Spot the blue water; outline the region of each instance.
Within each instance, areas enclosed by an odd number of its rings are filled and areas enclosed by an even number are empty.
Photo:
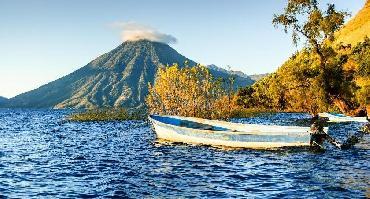
[[[352,149],[341,151],[328,145],[325,153],[317,153],[306,150],[259,151],[255,150],[227,150],[209,147],[165,143],[156,141],[155,135],[147,123],[141,121],[85,123],[62,122],[69,111],[43,110],[0,110],[0,197],[48,197],[118,197],[141,198],[185,198],[189,197],[212,198],[233,198],[237,197],[258,198],[276,197],[299,198],[347,197],[356,198],[370,196],[369,135]],[[237,122],[254,123],[296,125],[306,126],[309,116],[304,114],[274,114],[239,120]],[[353,133],[360,125],[353,123],[337,124],[330,126],[330,134],[342,140],[349,134]]]

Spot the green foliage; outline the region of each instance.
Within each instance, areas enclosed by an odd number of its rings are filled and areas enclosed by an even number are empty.
[[[370,40],[367,36],[364,41],[360,43],[354,48],[352,52],[351,57],[354,61],[354,66],[355,70],[354,75],[355,82],[358,88],[357,92],[355,94],[356,99],[361,106],[369,106],[370,102]]]
[[[236,96],[236,104],[244,108],[250,108],[255,106],[252,94],[254,93],[254,89],[250,86],[248,86],[244,88],[241,88],[237,91]]]
[[[327,100],[326,94],[329,93],[346,102],[350,107],[353,110],[359,107],[366,107],[370,102],[370,75],[369,71],[370,55],[370,43],[368,38],[364,42],[360,43],[352,49],[347,47],[339,46],[333,51],[329,50],[325,53],[329,54],[325,68],[325,72],[321,71],[320,63],[317,58],[317,54],[306,48],[300,52],[295,54],[287,61],[274,73],[258,81],[254,85],[239,90],[236,95],[236,101],[238,105],[244,108],[251,108],[268,109],[278,111],[309,112],[313,114],[324,111],[339,111],[340,103],[336,104]],[[328,83],[328,88],[323,84],[326,80]]]
[[[179,63],[179,67],[183,67],[186,59],[187,65],[191,67],[196,65],[196,63],[188,59],[166,44],[144,40],[138,41],[128,41],[123,43],[111,51],[100,56],[85,66],[72,73],[38,88],[20,95],[9,100],[0,100],[0,107],[19,108],[53,108],[62,109],[66,108],[83,109],[91,109],[107,107],[127,107],[131,108],[144,105],[146,96],[148,93],[148,82],[153,83],[156,74],[157,68],[168,64]],[[253,83],[251,79],[242,75],[236,75],[235,86],[242,86],[249,85]],[[227,77],[230,73],[225,70],[217,70],[217,68],[210,68],[210,73],[215,76],[220,77]]]
[[[370,57],[370,39],[367,37],[365,37],[364,41],[359,43],[353,50],[352,53],[353,58],[358,64],[358,68],[356,72],[356,75],[360,77],[366,77],[370,76],[370,61],[369,63]]]
[[[352,51],[345,46],[336,47],[333,43],[335,39],[334,34],[344,25],[344,20],[348,13],[336,10],[334,4],[328,4],[326,10],[321,10],[317,0],[288,0],[288,3],[283,13],[278,15],[274,15],[273,24],[276,26],[283,26],[285,32],[292,31],[293,43],[297,44],[299,39],[304,38],[306,42],[306,46],[301,52],[294,55],[275,73],[264,79],[261,83],[257,83],[253,86],[257,94],[253,94],[256,101],[263,101],[262,106],[280,110],[288,110],[309,112],[313,114],[326,110],[333,109],[334,104],[338,108],[343,112],[349,112],[357,108],[362,102],[359,101],[357,92],[360,87],[356,83],[356,78],[354,73],[364,74],[364,68],[357,69],[351,65],[359,61],[353,56]],[[360,47],[360,53],[364,53],[364,49]],[[366,64],[359,64],[362,66]]]
[[[325,40],[334,41],[334,33],[341,28],[344,23],[345,17],[349,15],[347,12],[341,11],[336,11],[334,4],[328,4],[326,10],[320,10],[319,5],[317,0],[288,0],[288,3],[283,13],[274,15],[273,24],[276,26],[282,25],[285,32],[292,31],[292,38],[294,43],[297,44],[302,35],[306,40],[310,47],[315,48],[318,50]]]
[[[136,110],[135,112],[130,112],[125,109],[121,108],[118,108],[114,109],[99,109],[84,111],[86,112],[75,113],[66,118],[70,121],[84,122],[103,121],[113,121],[132,120],[140,120],[144,119],[146,115],[145,112]]]

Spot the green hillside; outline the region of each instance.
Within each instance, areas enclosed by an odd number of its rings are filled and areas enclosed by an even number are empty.
[[[239,93],[239,101],[243,106],[253,108],[260,108],[281,111],[306,112],[315,113],[326,111],[340,111],[352,115],[362,114],[363,110],[367,108],[370,114],[370,39],[365,39],[365,36],[370,36],[370,1],[367,1],[365,7],[337,32],[336,37],[337,41],[330,43],[323,49],[326,57],[323,68],[318,54],[313,50],[309,48],[305,48],[291,56],[277,71],[259,80],[251,87]],[[335,45],[341,42],[345,42],[352,45]]]
[[[0,105],[5,103],[9,100],[7,98],[0,96]]]
[[[187,60],[190,66],[197,64],[188,59],[166,44],[144,40],[132,42],[130,41],[123,43],[119,46],[111,51],[97,58],[81,68],[68,75],[33,90],[10,99],[2,107],[43,108],[89,108],[87,109],[106,107],[134,107],[142,105],[148,92],[148,82],[153,83],[158,68],[170,64],[177,63],[182,67]],[[236,83],[240,86],[245,86],[253,83],[253,81],[247,77],[238,77]],[[218,76],[228,76],[226,72],[210,70]]]

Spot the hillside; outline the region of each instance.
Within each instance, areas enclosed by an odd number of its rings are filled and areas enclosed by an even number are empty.
[[[234,78],[235,83],[234,87],[237,88],[241,86],[244,86],[253,84],[255,82],[249,76],[240,71],[235,71],[229,70],[231,71],[222,68],[215,65],[210,65],[206,66],[212,73],[213,76],[217,78],[228,78],[228,76],[235,78],[235,80]]]
[[[264,74],[259,74],[249,75],[249,76],[252,80],[257,81],[269,75],[269,73],[262,73]]]
[[[5,103],[9,100],[7,98],[0,96],[0,105]]]
[[[370,110],[370,97],[369,93],[370,89],[370,39],[365,39],[365,36],[370,36],[370,1],[368,0],[363,9],[356,15],[335,35],[339,42],[344,42],[350,44],[349,48],[333,48],[334,53],[330,55],[330,59],[326,59],[324,71],[318,60],[318,55],[308,48],[303,49],[293,55],[275,72],[259,80],[253,85],[251,89],[244,92],[239,101],[246,102],[244,106],[250,106],[281,111],[304,112],[308,112],[315,114],[319,112],[338,111],[349,115],[358,116],[363,116],[366,109]]]
[[[157,69],[168,64],[178,63],[182,67],[186,60],[191,67],[197,63],[188,59],[166,44],[144,40],[125,42],[111,51],[97,58],[81,68],[68,75],[33,90],[12,98],[6,103],[6,107],[43,108],[89,108],[122,106],[123,107],[134,107],[142,105],[148,92],[148,83],[153,83]],[[244,86],[253,82],[248,77],[244,77],[238,82],[239,86]],[[216,73],[221,76],[227,76],[227,73],[213,72],[211,69],[211,73]]]
[[[354,45],[363,40],[365,36],[370,37],[370,0],[367,0],[363,8],[336,34],[336,42],[338,43],[342,42],[346,44],[349,44]]]

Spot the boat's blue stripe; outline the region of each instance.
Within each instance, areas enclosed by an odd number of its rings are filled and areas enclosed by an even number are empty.
[[[185,127],[188,128],[199,129],[206,128],[204,127],[210,128],[214,131],[228,131],[229,129],[217,126],[204,124],[197,122],[185,120],[169,117],[164,116],[160,116],[152,115],[151,117],[155,120],[156,120],[163,123],[172,125],[177,126]]]

